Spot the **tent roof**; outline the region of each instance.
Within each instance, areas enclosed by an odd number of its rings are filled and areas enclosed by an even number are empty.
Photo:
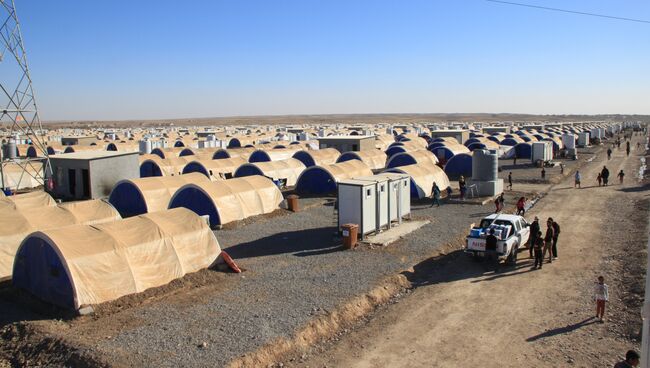
[[[0,199],[0,209],[8,208],[21,209],[33,208],[47,206],[55,206],[56,202],[49,194],[43,191],[34,191],[26,193],[9,196],[2,196]]]

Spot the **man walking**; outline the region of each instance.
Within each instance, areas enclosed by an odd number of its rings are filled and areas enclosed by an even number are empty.
[[[621,186],[623,183],[624,177],[625,175],[623,171],[624,170],[620,170],[620,171],[617,176],[618,176]]]
[[[575,177],[574,188],[581,188],[581,175],[579,170],[577,170],[575,174]]]
[[[530,258],[533,258],[533,253],[534,247],[538,238],[541,238],[541,233],[540,229],[539,220],[537,216],[535,216],[533,221],[530,225],[530,241],[529,252]]]
[[[441,193],[439,187],[438,187],[436,182],[434,182],[432,188],[432,202],[431,207],[433,207],[435,205],[440,206],[440,195]]]
[[[609,171],[606,167],[607,166],[604,166],[601,172],[601,176],[603,181],[603,185],[606,186],[608,185]]]
[[[509,190],[512,190],[512,172],[509,172],[508,177],[508,184]]]
[[[544,238],[544,256],[545,256],[547,252],[549,256],[549,263],[552,263],[552,247],[554,235],[553,222],[551,217],[547,221],[547,227],[546,232]]]
[[[607,152],[608,160],[612,159],[611,158],[612,152],[611,148],[608,148]]]
[[[630,152],[630,143],[628,140],[626,143],[626,153],[629,158]]]
[[[553,230],[553,234],[552,249],[553,259],[558,259],[557,242],[560,232],[560,225],[551,218]]]

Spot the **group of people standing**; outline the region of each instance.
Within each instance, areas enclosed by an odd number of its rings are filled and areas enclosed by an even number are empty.
[[[558,259],[557,243],[560,232],[560,225],[550,217],[547,220],[545,233],[542,232],[538,217],[535,217],[530,226],[529,251],[530,257],[535,259],[533,269],[541,269],[543,265],[543,261],[547,253],[548,255],[548,263]]]

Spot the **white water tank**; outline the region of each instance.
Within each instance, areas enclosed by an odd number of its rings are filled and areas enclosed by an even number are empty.
[[[475,181],[494,181],[498,179],[498,155],[495,151],[494,153],[487,150],[476,150],[473,152],[472,165],[472,179]]]
[[[589,145],[590,137],[590,133],[588,132],[582,132],[578,134],[578,143],[577,143],[579,147],[585,147]]]
[[[139,141],[139,150],[140,154],[150,154],[152,150],[152,143],[151,141],[147,139],[148,140],[143,140]]]
[[[569,149],[575,149],[576,145],[576,139],[575,135],[571,134],[563,134],[562,137],[562,141],[564,148]]]
[[[3,151],[4,158],[9,159],[15,159],[17,156],[17,148],[16,141],[12,138],[10,138],[7,144],[4,145],[4,153]]]

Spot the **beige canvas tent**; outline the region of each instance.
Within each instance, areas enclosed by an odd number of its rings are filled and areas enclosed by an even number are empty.
[[[217,239],[204,221],[191,211],[181,208],[148,214],[100,225],[79,225],[33,233],[22,243],[17,255],[13,282],[15,286],[26,290],[45,301],[67,308],[76,309],[80,307],[114,300],[122,296],[141,292],[150,288],[164,285],[187,274],[207,268],[214,264],[221,252]]]
[[[210,181],[206,176],[200,173],[192,173],[175,176],[151,177],[123,180],[117,183],[109,195],[109,201],[124,218],[142,214],[164,210],[168,208],[170,199],[178,189],[187,184],[194,183],[206,183]]]
[[[232,177],[236,169],[247,162],[243,157],[233,157],[232,158],[220,159],[214,160],[210,158],[206,159],[196,159],[188,163],[183,169],[183,174],[194,173],[200,173],[214,181],[217,180],[223,180],[227,178]]]
[[[411,198],[416,198],[420,199],[432,196],[431,195],[433,184],[435,181],[443,194],[450,185],[449,179],[443,169],[433,163],[427,162],[422,163],[409,165],[388,169],[384,172],[395,172],[409,175],[411,178]]]
[[[43,167],[42,163],[35,161],[31,161],[26,167],[26,172],[18,163],[10,162],[4,163],[3,172],[0,176],[1,179],[4,173],[4,184],[5,188],[9,188],[15,190],[32,188],[36,188],[44,184],[34,177],[43,177]]]
[[[305,169],[305,165],[297,159],[289,158],[289,159],[278,161],[248,163],[241,166],[235,171],[234,176],[237,177],[241,177],[255,175],[260,175],[265,176],[274,180],[285,181],[285,186],[294,186],[299,176]]]
[[[140,177],[163,176],[170,176],[181,175],[185,165],[195,159],[191,154],[190,156],[174,157],[164,159],[156,158],[151,158],[143,161],[140,165]]]
[[[71,225],[82,224],[94,224],[113,221],[120,219],[119,213],[109,204],[101,200],[91,200],[89,201],[75,202],[54,206],[31,207],[22,209],[7,208],[0,210],[0,279],[11,277],[11,270],[16,252],[22,240],[30,233],[43,230],[64,228]]]
[[[417,150],[419,151],[402,152],[396,154],[389,158],[386,164],[386,168],[389,168],[427,162],[435,165],[439,162],[436,156],[431,152],[427,150]]]
[[[355,151],[346,152],[340,155],[336,162],[343,162],[351,160],[358,160],[363,162],[372,170],[379,170],[384,168],[386,163],[386,156],[385,152],[378,150],[367,150],[355,152]]]
[[[363,162],[359,160],[351,160],[328,165],[314,166],[306,169],[300,176],[296,184],[296,191],[300,193],[309,194],[314,194],[333,193],[337,189],[337,184],[340,180],[349,179],[354,177],[369,176],[373,174],[369,167]]]
[[[211,182],[207,181],[185,185],[175,193],[169,204],[170,208],[182,207],[187,208],[200,215],[209,215],[211,227],[216,227],[231,222],[244,219],[251,216],[266,214],[278,209],[283,200],[282,194],[272,181],[262,176],[248,176],[244,177]]]
[[[0,210],[7,208],[14,209],[22,209],[35,208],[47,206],[55,206],[56,202],[49,194],[43,191],[35,191],[9,196],[4,196],[4,193],[0,199]]]
[[[307,167],[318,165],[326,165],[335,163],[340,154],[338,150],[334,148],[324,148],[326,149],[314,150],[301,150],[294,153],[292,157],[299,160]]]

